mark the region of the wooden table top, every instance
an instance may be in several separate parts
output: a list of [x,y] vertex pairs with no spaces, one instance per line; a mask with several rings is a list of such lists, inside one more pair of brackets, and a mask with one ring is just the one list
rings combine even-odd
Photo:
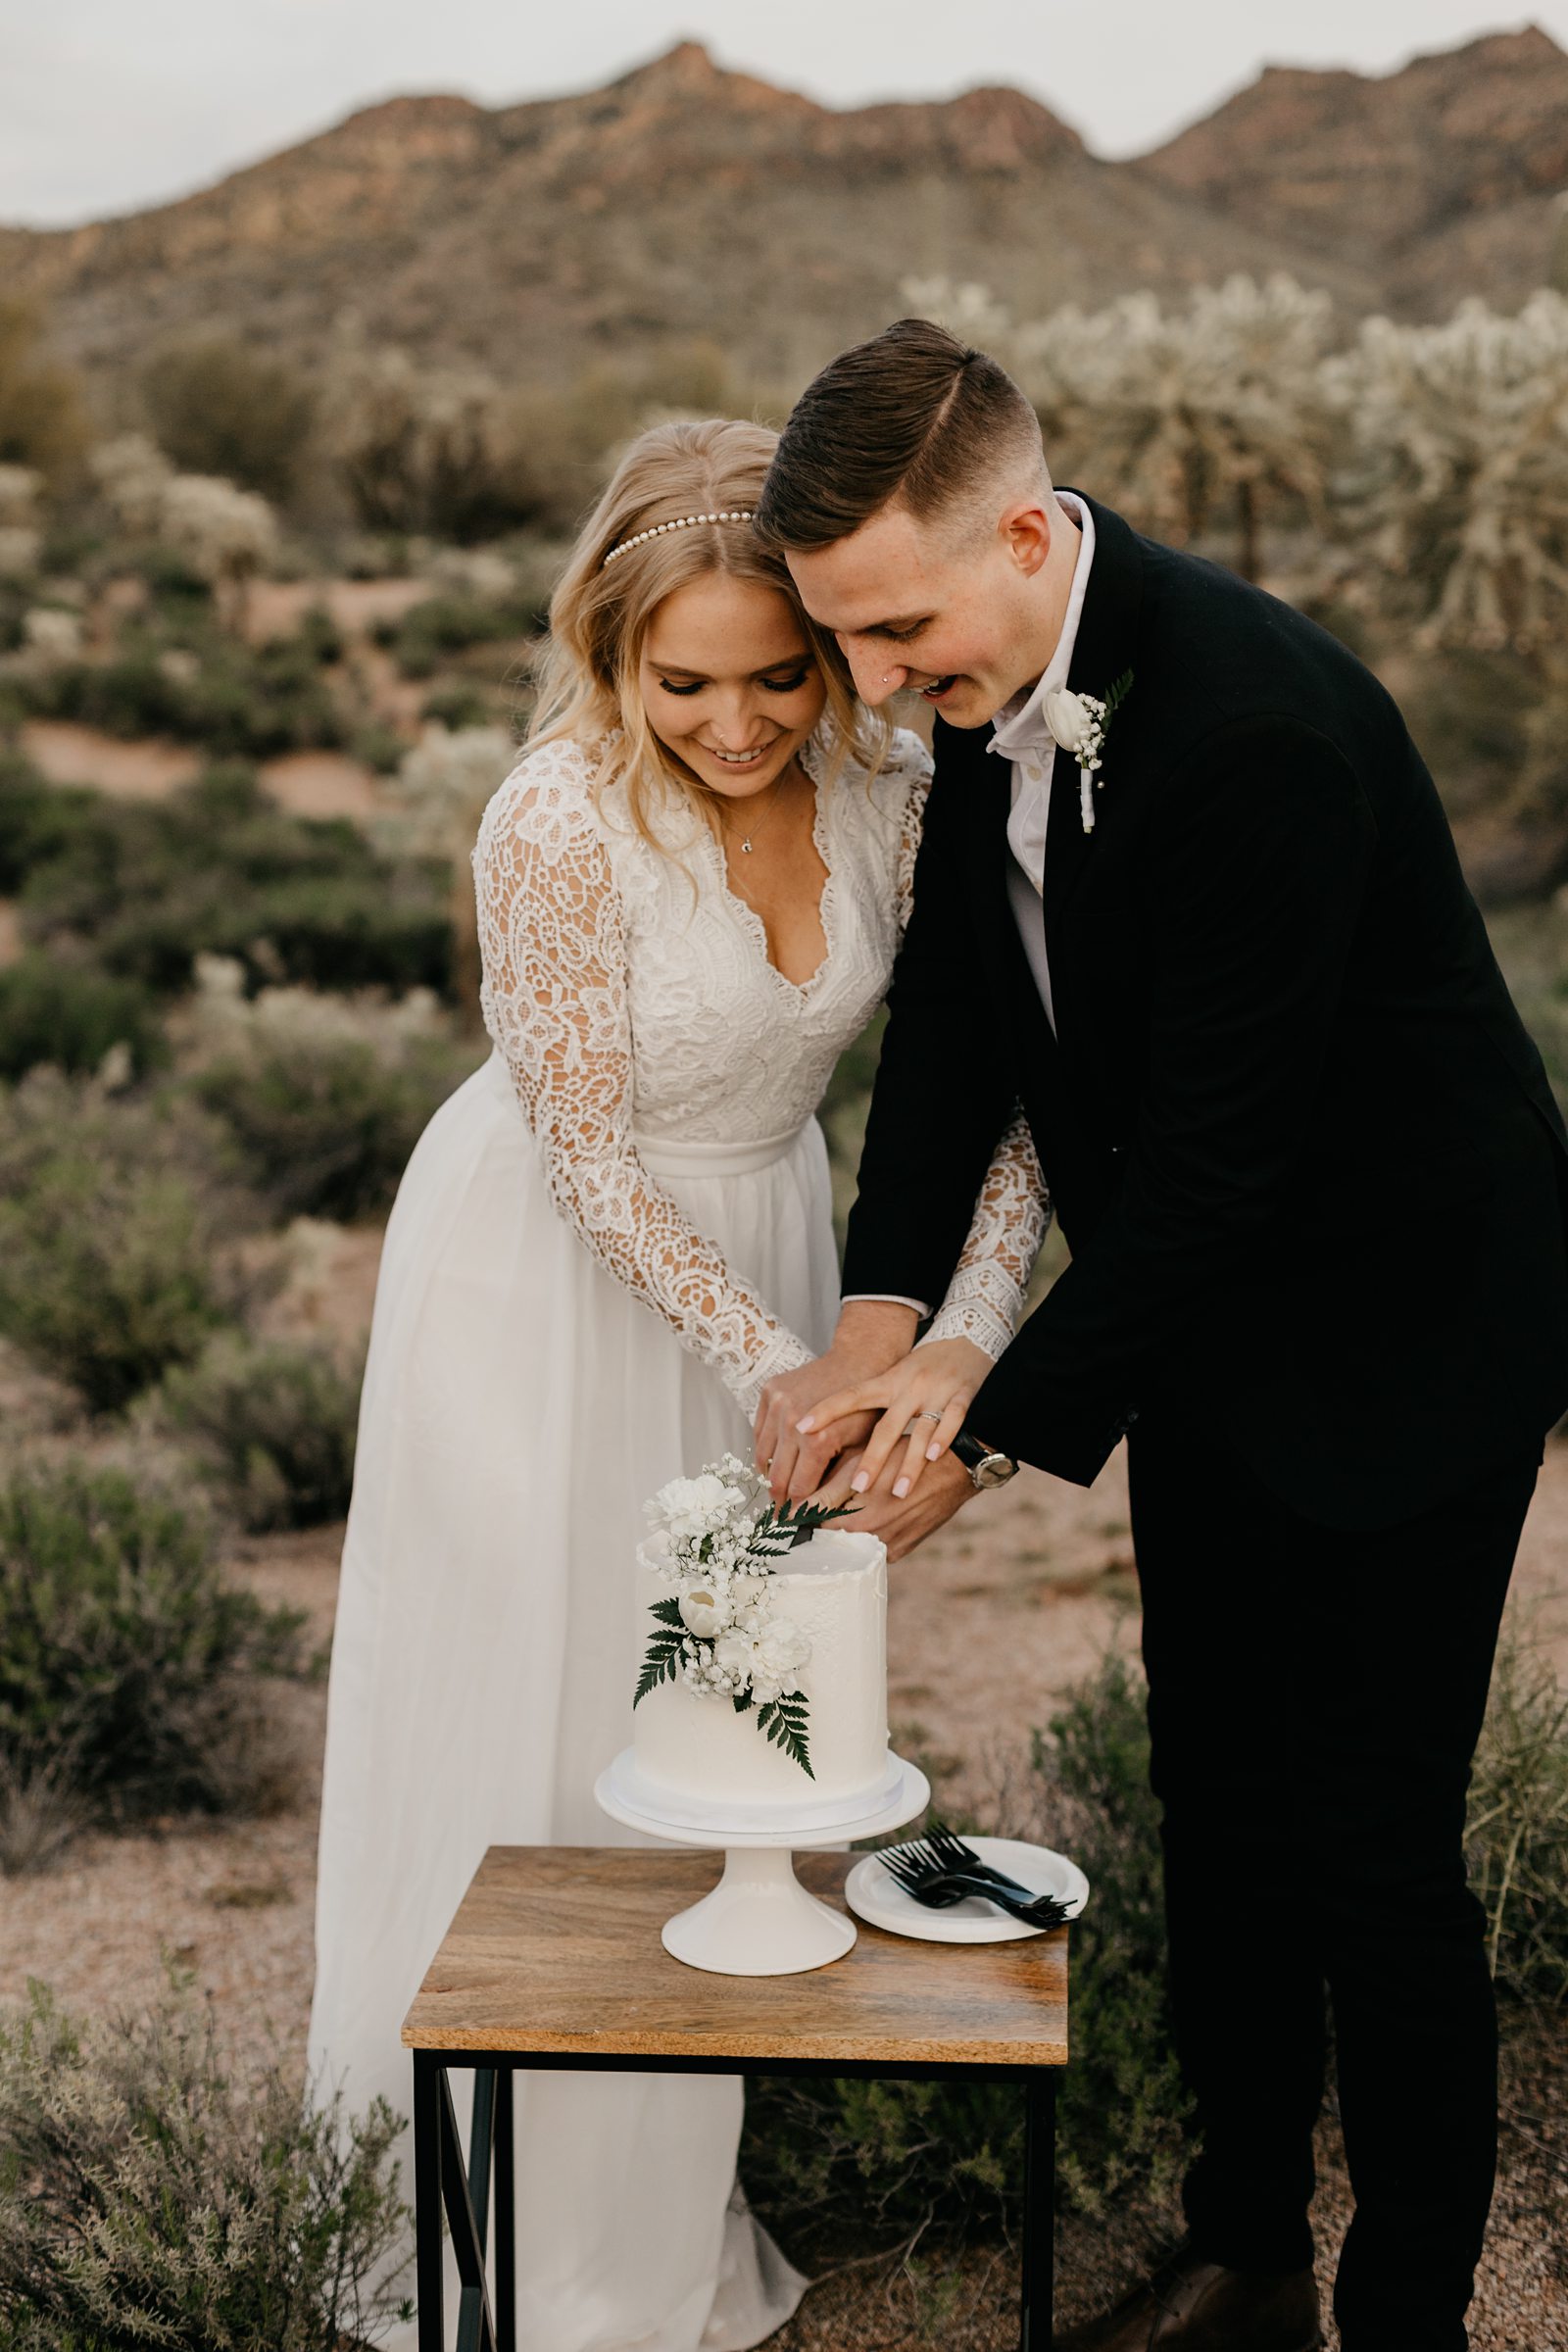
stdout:
[[[723,1854],[605,1847],[492,1847],[478,1870],[404,2024],[402,2042],[415,2049],[719,2058],[842,2061],[861,2064],[1059,2066],[1067,2060],[1067,1931],[1004,1943],[958,1946],[899,1937],[858,1921],[858,1941],[844,1958],[811,1972],[763,1979],[728,1977],[690,1969],[665,1952],[659,1938],[664,1920],[710,1891],[722,1871]],[[842,1853],[797,1854],[797,1876],[812,1893],[844,1910],[843,1884],[858,1855]]]

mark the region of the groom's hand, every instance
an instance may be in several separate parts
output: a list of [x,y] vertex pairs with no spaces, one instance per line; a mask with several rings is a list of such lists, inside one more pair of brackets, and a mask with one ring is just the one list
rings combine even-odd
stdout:
[[861,1494],[852,1484],[862,1463],[858,1451],[838,1461],[820,1493],[812,1498],[833,1507],[848,1501],[855,1515],[840,1522],[847,1532],[866,1532],[883,1538],[891,1561],[899,1561],[952,1517],[977,1492],[966,1469],[949,1451],[926,1469],[917,1491],[901,1499],[891,1493],[898,1466],[896,1454],[874,1486]]
[[818,1489],[831,1462],[846,1448],[863,1442],[875,1424],[869,1412],[855,1421],[838,1420],[832,1431],[803,1438],[795,1426],[822,1399],[875,1377],[907,1353],[919,1324],[915,1311],[891,1300],[852,1300],[843,1307],[832,1345],[824,1356],[765,1384],[755,1422],[757,1467],[768,1479],[774,1500],[802,1499]]

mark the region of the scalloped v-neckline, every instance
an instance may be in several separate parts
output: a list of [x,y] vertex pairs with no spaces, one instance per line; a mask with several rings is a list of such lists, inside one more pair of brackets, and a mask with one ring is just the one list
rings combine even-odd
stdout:
[[811,842],[823,869],[823,880],[815,907],[823,942],[823,953],[816,966],[805,979],[798,982],[782,971],[769,953],[766,926],[759,912],[731,885],[724,844],[709,830],[709,835],[721,889],[741,919],[741,929],[750,933],[768,971],[780,985],[803,999],[816,986],[832,960],[836,945],[829,925],[835,898],[835,872],[828,855],[826,795],[808,756],[815,751],[809,739],[797,757],[813,795]]

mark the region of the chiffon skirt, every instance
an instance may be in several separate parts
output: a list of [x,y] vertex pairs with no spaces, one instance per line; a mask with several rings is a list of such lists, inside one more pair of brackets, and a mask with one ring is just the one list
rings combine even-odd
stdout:
[[[631,1579],[644,1500],[669,1479],[749,1443],[749,1430],[726,1391],[648,1306],[601,1270],[553,1206],[504,1064],[497,1054],[439,1110],[416,1148],[390,1219],[376,1297],[331,1665],[317,1912],[317,1976],[309,2053],[318,2097],[340,2087],[349,2113],[381,2094],[406,2118],[412,2107],[412,2065],[398,2038],[403,2016],[487,1845],[646,1843],[599,1812],[595,1777],[627,1742],[640,1642]],[[740,2078],[517,2073],[518,2338],[534,2352],[692,2352],[756,2345],[788,2318],[805,2287],[734,2190],[743,2093]],[[814,1120],[791,1138],[736,1147],[645,1148],[648,1169],[788,1326],[818,1349],[827,1345],[839,1297],[825,1150]],[[413,2191],[411,2133],[399,2145],[403,2194]]]

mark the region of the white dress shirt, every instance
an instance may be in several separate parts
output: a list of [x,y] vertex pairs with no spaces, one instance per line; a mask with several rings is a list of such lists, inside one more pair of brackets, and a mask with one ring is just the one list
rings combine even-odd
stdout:
[[[1043,714],[1046,693],[1066,686],[1094,555],[1095,527],[1089,509],[1070,493],[1058,493],[1058,503],[1076,519],[1080,533],[1080,545],[1060,637],[1048,667],[1033,688],[1021,691],[995,716],[995,732],[987,749],[1012,760],[1012,807],[1007,828],[1009,848],[1008,892],[1015,921],[1049,1021],[1054,1026],[1049,965],[1040,909],[1054,763],[1057,747]],[[886,1294],[857,1294],[852,1297],[910,1306],[923,1318],[931,1309],[921,1301]]]
[[1066,686],[1094,557],[1095,531],[1091,511],[1070,493],[1058,493],[1059,503],[1079,524],[1080,544],[1061,632],[1051,662],[1034,687],[1015,696],[997,715],[989,750],[1012,761],[1011,811],[1006,829],[1009,848],[1008,890],[1014,916],[1048,1019],[1054,1026],[1051,980],[1040,908],[1054,770],[1057,748],[1044,715],[1045,696]]

